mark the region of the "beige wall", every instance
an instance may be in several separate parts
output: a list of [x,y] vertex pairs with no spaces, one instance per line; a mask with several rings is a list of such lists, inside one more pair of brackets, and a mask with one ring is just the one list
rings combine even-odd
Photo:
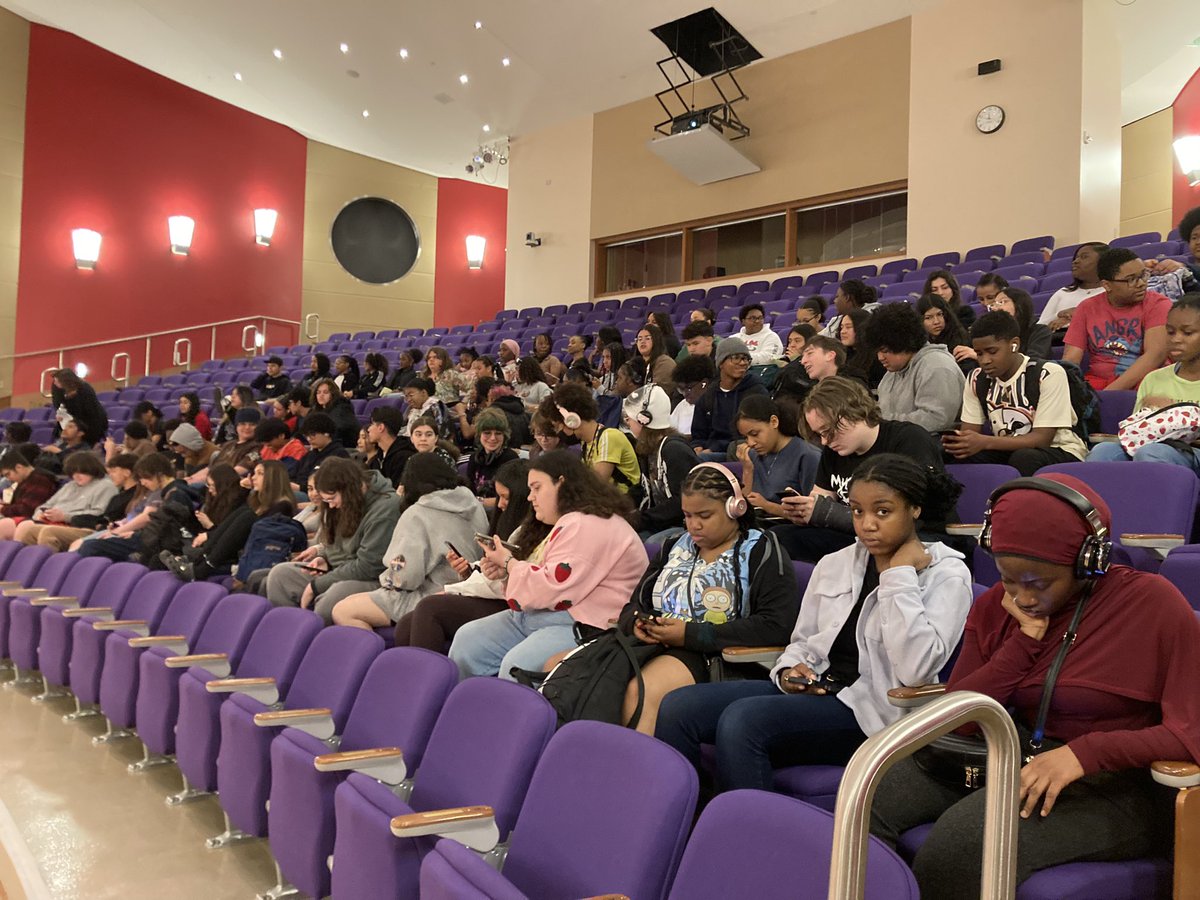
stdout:
[[[0,7],[0,356],[12,354],[14,345],[20,235],[24,135],[24,120],[29,34],[29,23]],[[7,360],[0,360],[0,396],[8,396],[11,392],[12,363]]]
[[[436,233],[437,181],[436,177],[311,141],[307,153],[302,300],[302,314],[319,313],[321,338],[333,332],[431,326],[433,321],[435,241]],[[421,240],[421,252],[411,272],[391,285],[369,285],[354,278],[342,269],[333,255],[329,234],[333,220],[346,203],[362,196],[377,196],[392,200],[404,208],[416,224]]]
[[[749,99],[737,108],[752,134],[735,145],[761,167],[761,172],[703,186],[693,184],[648,150],[654,124],[665,117],[653,97],[596,114],[593,145],[591,237],[597,238],[906,178],[909,89],[909,21],[903,20],[751,66],[737,75]],[[714,101],[698,95],[697,107]]]
[[[1084,0],[1010,0],[1003,4],[974,0],[949,0],[912,15],[909,137],[909,253],[915,255],[1013,240],[1046,232],[1062,243],[1112,237],[1118,224],[1115,156],[1119,133],[1119,85],[1110,54],[1108,69],[1098,74],[1099,57],[1084,54],[1084,31],[1101,49],[1109,47],[1111,25]],[[976,113],[993,102],[1006,108],[1006,123],[996,134],[982,135],[975,128]],[[1004,62],[1002,72],[978,77],[976,63],[998,57]],[[1094,189],[1088,205],[1081,203],[1080,189],[1085,182]],[[1092,75],[1100,80],[1085,92],[1083,82]],[[1094,143],[1084,146],[1081,134],[1086,127]]]
[[[587,115],[526,136],[514,137],[510,144],[505,305],[510,308],[577,302],[589,298],[592,266],[590,219],[593,196],[593,116]],[[525,234],[534,231],[544,242],[536,249],[525,246]]]
[[1173,112],[1170,107],[1127,125],[1122,130],[1120,234],[1131,234],[1146,231],[1159,231],[1164,237],[1174,226],[1172,208],[1172,188],[1175,160],[1172,149],[1173,131]]

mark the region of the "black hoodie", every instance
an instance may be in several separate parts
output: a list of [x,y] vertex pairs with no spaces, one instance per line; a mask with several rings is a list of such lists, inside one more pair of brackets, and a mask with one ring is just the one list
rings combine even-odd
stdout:
[[719,378],[713,381],[696,402],[692,426],[692,443],[711,451],[725,451],[730,442],[739,438],[734,425],[736,414],[742,400],[747,396],[768,393],[756,374],[749,372],[731,391],[721,390]]

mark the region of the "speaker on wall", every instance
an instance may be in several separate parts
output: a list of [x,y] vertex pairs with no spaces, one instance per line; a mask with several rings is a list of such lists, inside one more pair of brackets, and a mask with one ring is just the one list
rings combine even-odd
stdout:
[[331,228],[331,243],[335,257],[344,270],[359,280],[373,284],[388,284],[406,275],[415,263],[420,251],[420,235],[414,222],[401,206],[385,198],[365,197],[352,200],[336,215]]

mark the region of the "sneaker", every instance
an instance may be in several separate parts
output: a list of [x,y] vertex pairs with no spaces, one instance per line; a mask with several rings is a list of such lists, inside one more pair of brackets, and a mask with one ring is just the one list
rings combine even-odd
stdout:
[[167,550],[163,550],[159,555],[159,559],[168,570],[182,581],[189,582],[194,581],[194,571],[192,563],[186,557],[173,555]]

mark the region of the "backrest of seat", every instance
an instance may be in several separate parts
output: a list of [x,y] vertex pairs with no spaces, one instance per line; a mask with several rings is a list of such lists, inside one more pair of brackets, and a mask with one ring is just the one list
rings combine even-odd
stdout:
[[1185,553],[1171,552],[1163,562],[1158,573],[1177,587],[1194,609],[1200,611],[1200,553]]
[[1043,467],[1037,474],[1061,473],[1078,478],[1099,493],[1111,509],[1113,537],[1117,540],[1122,533],[1181,533],[1187,538],[1191,533],[1200,483],[1189,468],[1166,463],[1140,462],[1132,466],[1122,462],[1077,462]]
[[373,632],[346,626],[333,626],[325,629],[314,638],[303,658],[285,698],[285,705],[290,709],[311,708],[329,708],[332,712],[337,732],[342,731],[350,709],[366,671],[385,646],[383,640]]
[[76,554],[64,553],[59,556],[77,557],[56,591],[59,595],[77,598],[82,606],[86,606],[107,572],[113,565],[112,561],[103,557],[78,558]]
[[946,466],[946,472],[963,486],[963,492],[959,497],[957,505],[958,521],[965,523],[982,523],[984,510],[993,491],[1002,484],[1020,477],[1019,471],[1012,466],[997,464],[951,464]]
[[77,554],[69,553],[51,553],[53,554],[42,563],[30,587],[44,588],[53,594],[59,593],[61,586],[74,565],[80,560]]
[[40,569],[52,553],[49,547],[34,545],[24,547],[18,551],[4,575],[4,580],[18,582],[27,588],[32,585]]
[[228,594],[222,585],[205,582],[186,583],[178,588],[171,600],[156,630],[158,634],[171,635],[184,635],[190,643],[196,639],[218,601]]
[[84,603],[85,598],[80,597],[81,605],[92,607],[111,607],[117,616],[122,615],[125,606],[136,586],[147,573],[146,567],[138,563],[122,562],[113,564],[106,568]]
[[192,648],[193,653],[227,653],[232,671],[236,671],[253,632],[271,606],[267,599],[258,595],[241,593],[228,596],[218,602],[206,621]]
[[564,725],[550,741],[537,767],[511,840],[503,875],[529,896],[583,897],[603,893],[617,893],[636,898],[661,897],[675,871],[694,812],[698,789],[697,773],[684,757],[666,744],[631,730],[601,722],[577,721]]
[[182,584],[172,573],[159,571],[146,574],[135,585],[120,612],[120,619],[143,620],[147,622],[151,631],[156,631],[159,623],[162,619],[172,598]]
[[[787,896],[796,900],[824,900],[828,893],[834,817],[830,812],[793,798],[763,791],[737,790],[719,794],[704,810],[690,838],[671,889],[670,900],[691,900],[698,897],[779,897],[781,885],[787,885]],[[869,839],[865,893],[866,900],[918,900],[919,890],[910,870],[895,852],[874,837]]]
[[398,647],[386,650],[374,659],[362,682],[344,730],[340,749],[345,750],[390,746],[403,747],[406,766],[413,772],[419,768],[428,742],[443,706],[460,678],[457,666],[444,655],[416,647]]
[[311,643],[323,627],[323,620],[312,611],[288,607],[279,607],[270,610],[263,616],[250,639],[235,673],[239,677],[274,677],[281,695],[286,695],[299,665]]
[[0,544],[0,577],[7,577],[7,571],[13,560],[24,545],[16,541],[2,541]]
[[506,835],[513,829],[537,762],[554,733],[557,715],[543,696],[524,686],[497,679],[474,678],[463,681],[450,694],[430,738],[425,758],[417,772],[411,803],[417,811],[479,804],[493,806],[500,835]]

